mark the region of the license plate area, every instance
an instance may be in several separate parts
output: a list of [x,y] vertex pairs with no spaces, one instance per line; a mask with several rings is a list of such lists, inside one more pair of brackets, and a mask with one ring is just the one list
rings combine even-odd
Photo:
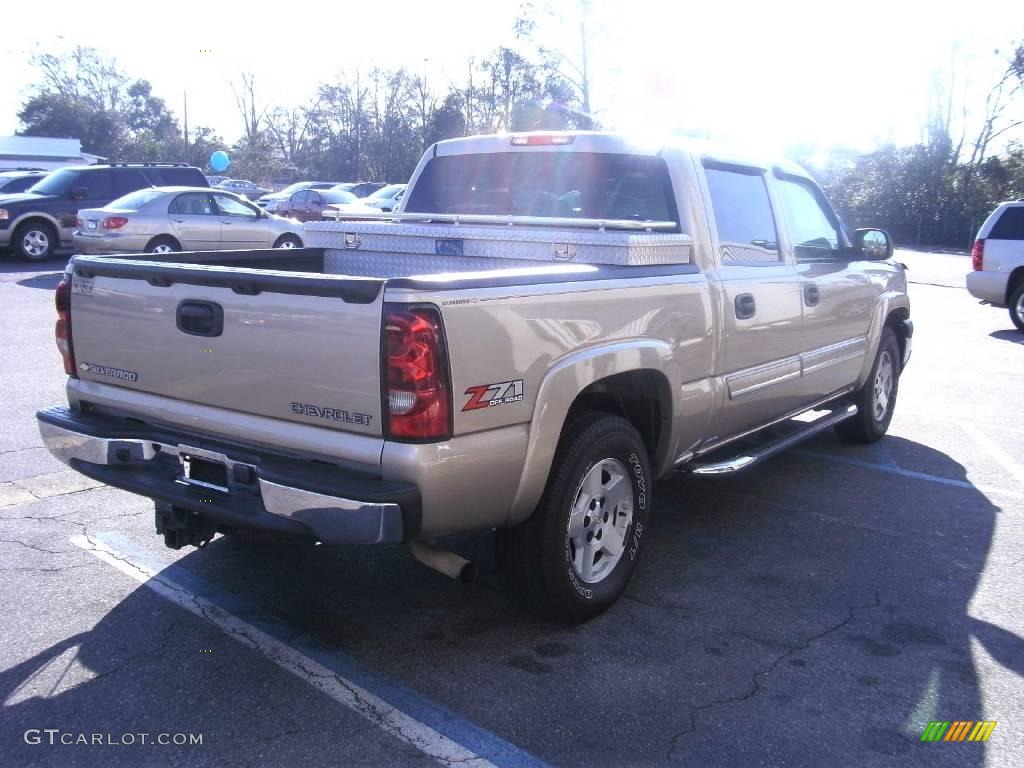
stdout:
[[96,230],[97,226],[97,222],[94,220],[87,220],[87,228],[90,230]]
[[179,454],[182,470],[182,481],[187,484],[227,493],[229,492],[228,471],[226,463],[209,458],[202,457],[186,450]]

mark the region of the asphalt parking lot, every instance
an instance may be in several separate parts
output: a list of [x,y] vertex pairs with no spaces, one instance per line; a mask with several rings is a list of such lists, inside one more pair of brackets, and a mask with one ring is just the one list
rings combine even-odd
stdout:
[[[54,343],[52,296],[64,260],[37,265],[0,261],[0,389],[3,412],[0,440],[0,761],[5,765],[431,765],[756,766],[1024,766],[1024,425],[1021,421],[1024,336],[1013,331],[1006,311],[982,307],[961,288],[967,257],[899,251],[897,258],[910,265],[912,311],[917,331],[889,437],[871,448],[845,445],[828,433],[737,478],[715,481],[674,478],[657,486],[655,527],[627,598],[588,625],[570,628],[533,621],[508,598],[496,569],[488,535],[455,543],[481,561],[481,579],[467,586],[422,568],[404,548],[302,548],[244,544],[219,537],[203,550],[167,551],[153,531],[152,505],[140,497],[99,486],[61,466],[43,450],[33,417],[37,408],[63,402],[63,376]],[[998,721],[986,743],[922,743],[920,735],[930,720]],[[59,729],[62,734],[101,734],[119,744],[25,743],[28,729]],[[126,734],[202,734],[202,744],[124,744]]]

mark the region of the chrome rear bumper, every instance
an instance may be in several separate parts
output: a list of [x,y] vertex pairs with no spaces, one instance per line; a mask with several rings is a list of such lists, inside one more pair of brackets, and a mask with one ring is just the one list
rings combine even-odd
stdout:
[[[390,483],[322,463],[275,456],[243,447],[226,445],[191,435],[171,435],[160,429],[108,417],[85,415],[67,408],[53,408],[37,413],[39,429],[45,446],[59,460],[82,473],[111,485],[194,511],[229,526],[273,529],[310,535],[324,542],[396,543],[410,536],[418,525],[418,495],[412,486]],[[196,459],[225,467],[224,486],[191,478],[185,466]],[[353,490],[370,491],[368,499],[346,494],[346,484]]]

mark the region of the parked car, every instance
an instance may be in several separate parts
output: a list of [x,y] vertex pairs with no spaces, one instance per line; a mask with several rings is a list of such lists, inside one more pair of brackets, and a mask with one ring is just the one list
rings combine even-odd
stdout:
[[229,180],[229,177],[218,175],[205,175],[209,186],[212,187],[216,186],[224,181]]
[[278,215],[294,218],[302,222],[321,219],[324,211],[327,207],[337,204],[352,204],[357,202],[357,198],[351,193],[332,188],[327,190],[301,190],[293,194],[288,200],[279,201],[277,207]]
[[333,188],[352,193],[358,198],[365,198],[387,185],[385,183],[371,182],[348,182],[344,183],[338,184]]
[[48,171],[40,170],[12,170],[0,172],[0,195],[5,195],[23,192],[38,182],[49,173]]
[[207,188],[206,178],[199,169],[180,163],[126,163],[62,168],[47,175],[23,193],[0,196],[0,248],[10,246],[22,259],[41,260],[49,258],[58,247],[71,245],[79,209],[101,207],[130,192],[147,187],[179,185]]
[[361,200],[364,205],[372,207],[385,212],[393,212],[397,207],[403,196],[407,185],[403,184],[394,184],[382,188]]
[[261,187],[248,180],[231,179],[227,179],[215,185],[216,188],[225,190],[247,198],[251,200],[255,200],[261,196],[272,191]]
[[306,189],[330,189],[336,185],[336,182],[326,182],[305,181],[294,183],[290,185],[278,192],[265,194],[256,200],[257,205],[271,211],[275,210],[280,201],[288,199],[296,192]]
[[881,229],[846,230],[818,186],[796,165],[738,153],[716,154],[678,140],[658,146],[611,133],[500,134],[439,142],[427,151],[412,177],[399,222],[320,222],[303,227],[308,248],[291,264],[271,252],[175,254],[174,264],[95,256],[75,256],[56,291],[58,344],[67,374],[68,405],[37,413],[43,442],[56,457],[90,478],[155,499],[157,529],[168,546],[203,545],[216,535],[260,529],[325,542],[410,542],[414,556],[450,575],[467,578],[472,570],[459,556],[426,547],[423,539],[497,528],[499,559],[531,608],[564,620],[584,620],[609,607],[626,588],[650,536],[656,480],[677,470],[725,478],[829,427],[855,444],[878,441],[888,430],[913,333],[904,267],[892,260],[892,241]]
[[82,253],[167,253],[185,250],[204,250],[303,247],[296,222],[266,213],[247,200],[226,191],[191,187],[163,187],[139,190],[116,200],[104,207],[79,210],[77,228],[73,236],[75,245]]
[[971,251],[973,271],[966,275],[966,287],[970,294],[994,306],[1008,308],[1010,317],[1017,329],[1024,334],[1024,200],[1002,203],[993,211],[980,228]]

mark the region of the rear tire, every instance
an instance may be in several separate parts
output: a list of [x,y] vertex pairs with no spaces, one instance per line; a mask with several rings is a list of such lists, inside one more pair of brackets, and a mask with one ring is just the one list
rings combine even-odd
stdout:
[[303,247],[303,242],[295,235],[291,234],[282,235],[274,244],[274,248],[291,249]]
[[16,253],[21,259],[29,261],[42,261],[51,257],[59,244],[59,237],[54,227],[50,223],[39,221],[30,221],[19,226],[14,234],[12,245]]
[[864,386],[852,395],[850,399],[859,409],[856,415],[837,424],[835,430],[842,439],[854,443],[866,444],[875,442],[886,434],[894,412],[901,369],[900,347],[894,330],[886,325],[883,331],[874,363]]
[[159,236],[152,239],[147,245],[145,249],[145,253],[164,254],[182,251],[181,245],[173,238],[168,236]]
[[653,501],[650,471],[646,448],[635,428],[626,419],[604,413],[589,413],[575,420],[562,435],[543,497],[531,517],[517,527],[498,530],[499,563],[507,570],[511,582],[529,610],[546,617],[574,623],[585,621],[607,610],[625,590],[639,559]]
[[1012,291],[1008,304],[1009,314],[1012,321],[1020,333],[1024,333],[1024,280],[1022,280],[1018,286]]

